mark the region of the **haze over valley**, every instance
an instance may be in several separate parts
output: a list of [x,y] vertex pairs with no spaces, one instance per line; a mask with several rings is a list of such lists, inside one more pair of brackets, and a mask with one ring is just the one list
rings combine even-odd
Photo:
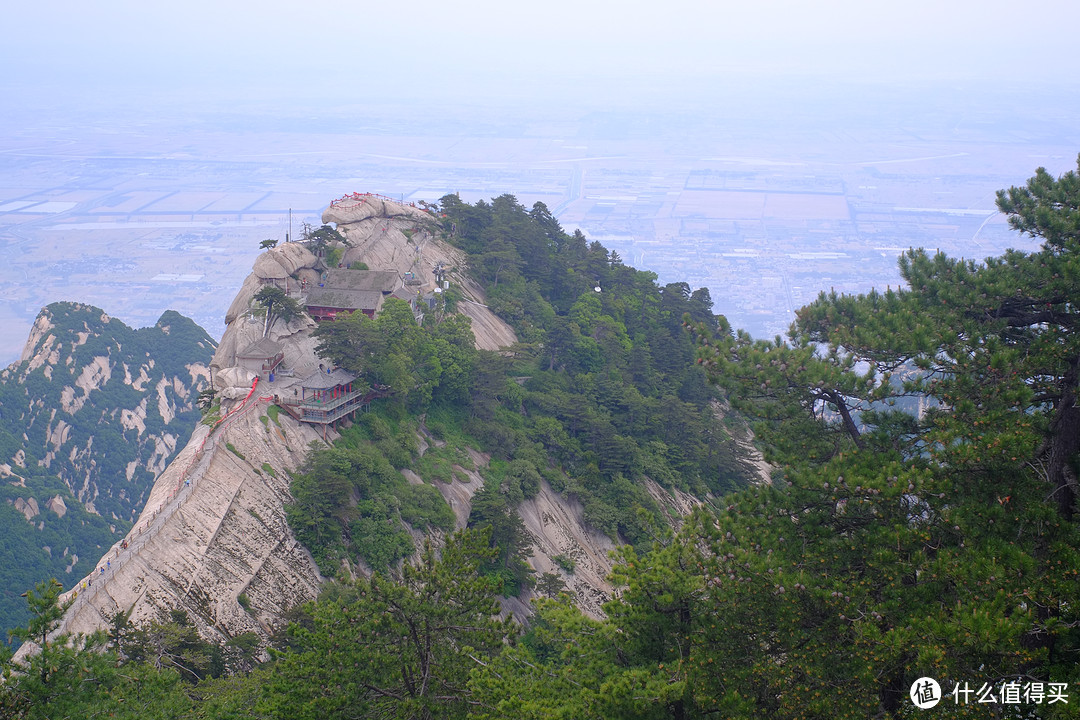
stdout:
[[6,7],[0,95],[0,620],[13,654],[0,642],[0,716],[24,718],[392,718],[905,717],[941,702],[961,714],[1073,717],[1080,678],[1076,577],[1080,567],[1080,318],[1080,106],[1076,0],[855,3],[827,0],[494,3],[186,2],[175,6],[113,0]]
[[407,202],[432,201],[453,192],[469,203],[511,192],[525,207],[543,201],[567,229],[579,229],[620,253],[626,263],[658,273],[660,280],[710,288],[717,312],[759,337],[784,332],[796,309],[830,288],[852,293],[899,283],[895,257],[909,247],[939,248],[950,255],[982,259],[1027,242],[1007,228],[994,206],[994,192],[1041,165],[1056,175],[1074,166],[1079,141],[1077,96],[1045,89],[952,83],[895,86],[845,82],[743,81],[716,79],[655,88],[644,84],[622,98],[612,86],[559,101],[552,96],[456,99],[377,90],[341,101],[307,92],[273,95],[247,90],[196,99],[179,91],[129,95],[87,92],[59,99],[48,87],[8,87],[9,104],[0,119],[0,363],[14,361],[41,306],[62,299],[93,303],[136,326],[151,325],[164,309],[177,309],[220,337],[220,318],[265,238],[286,238],[291,208],[294,238],[305,222],[316,225],[328,201],[354,191],[379,193]]

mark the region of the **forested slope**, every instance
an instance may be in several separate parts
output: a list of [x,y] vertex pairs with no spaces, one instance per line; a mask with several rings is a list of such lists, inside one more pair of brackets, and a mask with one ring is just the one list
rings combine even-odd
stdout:
[[[857,296],[824,295],[800,312],[787,339],[759,342],[689,308],[693,294],[679,294],[697,367],[748,416],[777,470],[772,484],[746,486],[694,511],[676,532],[622,518],[612,489],[635,493],[635,469],[617,465],[591,443],[591,429],[532,397],[565,376],[591,423],[625,427],[590,381],[601,369],[589,363],[592,345],[633,333],[631,314],[663,320],[664,293],[618,294],[611,256],[585,244],[578,265],[527,278],[524,254],[500,232],[495,208],[512,200],[466,207],[444,199],[452,233],[482,259],[476,265],[491,285],[492,302],[515,310],[525,358],[473,359],[511,365],[521,383],[496,381],[458,416],[439,408],[441,382],[399,403],[428,409],[449,430],[473,433],[510,462],[531,461],[537,473],[564,471],[571,492],[595,491],[594,518],[613,508],[615,532],[644,536],[622,547],[613,580],[621,590],[600,619],[588,618],[553,587],[525,628],[498,620],[493,600],[506,584],[493,582],[490,567],[501,551],[495,522],[475,522],[472,532],[451,536],[441,553],[428,546],[393,580],[382,574],[329,586],[320,601],[302,608],[278,642],[275,660],[249,671],[235,647],[233,676],[213,682],[209,659],[199,665],[198,680],[132,660],[122,677],[110,672],[118,657],[145,658],[148,637],[120,631],[104,657],[53,647],[0,696],[5,711],[30,718],[108,708],[133,717],[116,699],[129,697],[163,717],[349,718],[903,718],[919,714],[909,694],[920,677],[936,681],[939,717],[1076,717],[1079,648],[1076,401],[1080,355],[1075,299],[1080,293],[1080,174],[1051,178],[1041,169],[1028,185],[1000,193],[999,206],[1017,230],[1042,238],[1043,248],[973,263],[912,250],[901,262],[906,288]],[[542,417],[571,451],[542,467],[520,452],[530,439]],[[529,288],[576,281],[581,290],[545,307]],[[632,345],[607,350],[628,362],[607,372],[648,399],[629,367]],[[697,453],[676,482],[713,483]],[[441,374],[430,363],[398,387],[412,389]],[[672,459],[632,438],[636,462]],[[412,369],[400,363],[363,368],[386,379]],[[490,485],[509,500],[526,473]],[[925,398],[924,414],[902,411],[890,401]],[[175,641],[161,657],[198,658]],[[395,437],[392,428],[367,430],[376,444]],[[101,690],[76,681],[91,671],[100,679]],[[665,441],[658,427],[647,443]]]
[[[545,486],[583,506],[584,522],[618,542],[641,543],[678,518],[668,516],[679,491],[704,500],[750,482],[755,472],[735,436],[746,431],[722,412],[722,398],[693,360],[693,340],[682,326],[684,314],[717,328],[707,289],[693,292],[684,283],[658,287],[655,275],[631,269],[597,243],[564,233],[541,203],[529,213],[509,195],[469,207],[448,196],[440,211],[444,234],[468,253],[468,270],[483,284],[490,308],[513,324],[521,342],[497,352],[475,349],[467,317],[454,311],[468,301],[452,285],[418,326],[407,303],[391,298],[373,321],[356,315],[320,326],[315,332],[324,358],[359,375],[387,392],[334,449],[318,453],[293,486],[292,525],[297,535],[312,551],[325,575],[337,574],[342,559],[363,560],[370,568],[385,569],[416,549],[407,529],[453,528],[455,516],[430,486],[407,484],[398,471],[407,471],[430,483],[451,482],[455,467],[474,469],[469,450],[480,450],[491,459],[480,468],[484,487],[471,492],[469,526],[490,528],[498,556],[487,568],[506,594],[518,595],[535,581],[526,564],[531,540],[517,512],[522,503],[536,498]],[[568,556],[548,579],[549,585],[568,580],[575,560]],[[417,439],[431,446],[422,458]]]
[[20,360],[0,373],[0,546],[0,627],[9,628],[26,621],[26,604],[20,594],[40,580],[55,576],[68,585],[90,572],[105,550],[123,536],[142,508],[155,478],[191,433],[200,416],[195,399],[208,377],[207,367],[215,342],[191,320],[168,310],[153,327],[133,329],[95,307],[70,303],[54,303],[41,310]]

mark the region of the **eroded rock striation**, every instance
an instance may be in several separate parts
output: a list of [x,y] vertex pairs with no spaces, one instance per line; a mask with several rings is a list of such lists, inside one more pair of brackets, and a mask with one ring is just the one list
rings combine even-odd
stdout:
[[171,311],[164,314],[155,326],[135,330],[92,306],[69,303],[55,303],[43,308],[34,324],[19,361],[0,372],[0,453],[0,461],[9,466],[26,467],[27,461],[62,479],[81,504],[111,521],[131,522],[145,503],[156,475],[162,471],[177,447],[185,442],[197,417],[196,396],[209,378],[208,362],[214,348],[213,340],[190,320]]
[[[273,284],[301,301],[327,270],[322,260],[300,244],[284,244],[261,254],[226,314],[227,328],[210,365],[219,402],[173,463],[161,474],[133,531],[103,556],[97,572],[87,577],[67,596],[75,599],[63,622],[63,631],[85,633],[106,627],[117,612],[127,613],[133,622],[161,616],[167,610],[184,609],[204,637],[223,640],[251,630],[265,637],[279,625],[285,609],[316,597],[322,579],[312,559],[291,533],[285,517],[290,472],[301,466],[312,442],[335,439],[333,430],[301,423],[286,414],[269,411],[277,396],[289,396],[300,379],[322,368],[311,333],[316,324],[307,314],[288,322],[269,322],[254,299],[260,289]],[[478,348],[499,349],[516,341],[513,331],[486,307],[482,290],[466,277],[464,254],[440,240],[434,218],[423,210],[369,195],[333,203],[323,216],[348,239],[341,264],[364,263],[372,270],[395,272],[408,294],[431,292],[436,288],[435,267],[462,289]],[[605,580],[611,568],[612,540],[584,525],[581,506],[546,487],[519,510],[534,541],[530,560],[538,573],[553,569],[557,555],[572,558],[576,568],[567,585],[585,610],[595,615],[612,591]],[[463,527],[469,515],[471,498],[484,481],[477,471],[456,467],[460,479],[437,485]],[[274,380],[242,358],[260,349],[273,353],[280,348],[281,360],[273,362]],[[528,613],[527,596],[507,605],[515,613]],[[474,451],[475,465],[482,466],[488,458]]]

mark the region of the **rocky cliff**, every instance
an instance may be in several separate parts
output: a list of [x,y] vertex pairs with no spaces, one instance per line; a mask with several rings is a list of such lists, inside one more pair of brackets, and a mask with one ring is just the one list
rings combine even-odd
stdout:
[[[292,536],[285,518],[290,472],[301,466],[311,442],[322,441],[322,432],[272,408],[275,395],[287,395],[303,377],[321,368],[311,333],[316,323],[307,316],[268,323],[254,296],[269,283],[300,297],[322,277],[321,260],[297,243],[272,248],[258,258],[227,313],[227,328],[211,363],[214,387],[222,400],[192,438],[188,445],[159,478],[133,531],[103,556],[97,569],[69,595],[74,601],[63,622],[62,631],[83,633],[105,627],[117,612],[128,613],[134,623],[178,607],[186,611],[204,636],[222,640],[250,630],[265,636],[280,622],[282,610],[315,597],[322,579],[312,559]],[[464,255],[439,239],[435,219],[425,211],[372,196],[351,196],[333,204],[324,215],[347,239],[342,265],[363,261],[372,270],[394,271],[413,294],[434,290],[437,264],[465,298],[459,306],[471,319],[478,348],[497,349],[515,342],[514,332],[485,307],[483,292],[465,276]],[[576,567],[566,584],[586,610],[595,614],[612,589],[606,584],[612,540],[582,524],[582,508],[546,487],[519,510],[533,539],[531,563],[539,573],[555,568],[554,556],[572,557]],[[463,527],[468,517],[471,497],[484,482],[476,471],[456,466],[458,480],[436,484]],[[280,347],[283,357],[272,382],[244,366],[238,356],[263,337]],[[509,611],[527,612],[527,597],[507,603]],[[482,466],[487,458],[475,452],[475,462]]]
[[163,470],[174,452],[185,443],[198,417],[196,395],[209,379],[208,363],[216,343],[190,320],[172,311],[165,313],[154,327],[133,330],[94,306],[56,302],[40,311],[19,361],[0,372],[0,476],[12,474],[12,466],[35,464],[60,477],[83,505],[109,519],[131,522],[144,505],[155,477]]
[[463,293],[465,300],[458,309],[471,319],[477,347],[486,350],[496,350],[513,344],[516,340],[513,330],[485,307],[483,290],[465,271],[467,267],[464,252],[439,240],[436,220],[430,214],[413,206],[400,204],[373,195],[351,195],[336,201],[323,213],[323,222],[334,222],[352,245],[343,255],[343,265],[361,261],[373,269],[393,270],[402,275],[412,272],[421,282],[417,289],[434,290],[433,268],[440,265],[446,269],[446,278]]
[[68,586],[91,569],[102,552],[126,533],[145,505],[156,478],[179,448],[184,447],[200,415],[195,400],[209,378],[208,364],[216,344],[199,326],[176,313],[167,311],[153,327],[133,329],[95,307],[73,303],[54,303],[41,310],[19,360],[0,372],[0,531],[5,541],[0,548],[0,630],[26,622],[26,602],[19,594],[45,578],[55,577]]

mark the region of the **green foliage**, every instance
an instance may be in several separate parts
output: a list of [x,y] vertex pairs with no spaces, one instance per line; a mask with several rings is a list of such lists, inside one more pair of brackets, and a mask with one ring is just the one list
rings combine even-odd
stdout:
[[692,291],[684,282],[657,287],[655,274],[630,269],[598,243],[588,243],[581,233],[565,234],[542,202],[526,212],[511,195],[470,206],[450,195],[441,201],[448,220],[457,229],[453,240],[470,253],[470,266],[486,287],[489,305],[512,324],[523,341],[512,358],[481,352],[473,364],[470,415],[463,427],[499,460],[525,459],[551,486],[582,498],[588,521],[608,533],[637,543],[647,538],[638,513],[658,511],[642,484],[645,478],[703,496],[743,486],[754,474],[728,427],[718,421],[722,396],[705,382],[705,372],[694,364],[694,340],[681,328],[685,314],[718,330],[723,320],[713,315],[708,290]]
[[482,568],[494,584],[505,596],[517,596],[531,584],[531,570],[524,560],[530,541],[523,522],[516,509],[524,498],[519,478],[505,471],[501,472],[497,470],[488,474],[483,487],[473,495],[468,527],[481,528],[488,532],[492,549],[497,553]]
[[463,293],[460,288],[455,285],[451,284],[448,288],[444,288],[441,294],[441,300],[443,304],[443,308],[446,313],[454,313],[458,311],[458,306],[465,298]]
[[[29,369],[30,360],[12,366],[0,374],[0,463],[16,466],[13,457],[20,449],[39,459],[46,455],[48,429],[62,423],[71,426],[49,464],[48,473],[62,477],[70,487],[81,487],[85,481],[96,487],[95,506],[103,516],[130,520],[142,506],[153,476],[148,473],[128,479],[126,469],[131,460],[144,467],[158,446],[149,435],[173,434],[185,442],[199,414],[193,403],[204,382],[191,374],[188,365],[209,363],[215,342],[196,324],[171,310],[163,313],[155,326],[134,330],[91,306],[56,302],[42,310],[42,320],[52,325],[35,350],[48,356],[47,345],[58,354],[56,362]],[[108,381],[85,395],[77,388],[74,398],[82,405],[78,410],[66,411],[60,397],[64,386],[76,386],[75,380],[88,364],[108,365]],[[156,385],[165,379],[164,399],[176,409],[176,416],[167,424],[157,408]],[[123,409],[144,416],[144,430],[122,428],[119,417]],[[155,396],[142,411],[139,406],[148,395]],[[194,392],[174,387],[176,380]]]
[[354,270],[369,270],[368,264],[363,262],[357,261],[350,264],[349,269]]
[[281,656],[273,677],[269,679],[256,710],[274,718],[377,717],[400,718],[461,718],[470,711],[472,696],[467,686],[470,669],[490,661],[503,648],[506,637],[514,632],[511,620],[497,620],[498,606],[486,581],[479,575],[477,562],[485,557],[486,537],[473,533],[451,535],[440,554],[428,543],[417,564],[404,566],[400,585],[379,574],[334,591],[310,609],[310,623],[290,627],[291,651]]
[[[63,589],[62,585],[54,578],[49,581],[38,583],[35,588],[24,593],[32,617],[26,628],[17,628],[10,631],[10,636],[21,641],[33,641],[45,653],[49,647],[48,636],[58,625],[67,607],[59,604],[59,596]],[[41,673],[43,682],[47,681],[48,663],[43,663]]]
[[315,230],[305,222],[303,232],[303,241],[317,257],[324,257],[328,249],[333,246],[348,245],[347,239],[338,231],[329,225],[324,224]]
[[346,430],[335,448],[313,448],[303,472],[294,477],[290,487],[295,502],[286,507],[288,521],[297,538],[309,548],[324,574],[334,577],[341,562],[350,558],[362,560],[374,569],[385,570],[413,551],[411,538],[402,522],[417,529],[436,528],[448,531],[454,527],[455,516],[438,491],[428,485],[410,485],[395,468],[394,459],[405,458],[404,467],[416,456],[415,425],[404,421],[396,429],[379,413],[364,414],[362,424]]
[[0,689],[0,716],[14,720],[53,720],[57,718],[109,717],[124,720],[142,720],[146,718],[183,720],[192,717],[192,702],[185,693],[175,671],[155,669],[144,663],[124,663],[115,652],[104,649],[101,635],[73,640],[73,645],[60,648],[49,659],[52,669],[48,683],[37,682],[36,668],[45,660],[39,655],[31,659],[29,673],[11,677]]
[[[999,192],[998,203],[1013,227],[1047,240],[1037,253],[1010,252],[979,264],[911,250],[899,262],[907,288],[857,296],[826,294],[799,312],[788,341],[752,345],[743,338],[711,338],[699,328],[703,360],[718,380],[770,400],[759,407],[760,429],[791,482],[785,492],[749,492],[720,517],[706,571],[718,579],[718,603],[744,609],[737,622],[755,637],[767,632],[778,653],[796,653],[787,666],[803,679],[792,694],[760,682],[777,660],[759,652],[738,686],[758,685],[758,710],[791,716],[827,685],[838,706],[896,712],[912,679],[922,674],[959,680],[991,668],[994,677],[1020,676],[1072,680],[1076,670],[1060,661],[1080,640],[1070,628],[1077,620],[1060,592],[1078,568],[1075,477],[1080,421],[1075,401],[1080,353],[1072,302],[1080,260],[1075,220],[1080,202],[1076,172],[1053,181],[1042,169],[1025,187]],[[907,398],[921,398],[927,412],[913,415],[895,408]],[[783,587],[786,595],[767,607],[753,600],[767,594],[766,573],[774,595]],[[731,656],[749,650],[747,642],[723,642]],[[769,547],[770,558],[751,550]]]
[[352,543],[356,556],[367,563],[368,567],[384,572],[389,568],[394,567],[400,559],[412,553],[415,548],[411,536],[400,520],[394,517],[396,508],[389,507],[379,499],[360,501],[356,508],[356,517],[349,526]]
[[57,602],[62,586],[53,579],[25,593],[32,618],[27,626],[11,632],[14,637],[36,643],[38,649],[23,663],[15,664],[8,660],[4,663],[3,682],[0,686],[0,715],[6,718],[33,720],[63,717],[86,717],[100,713],[133,720],[142,717],[182,718],[191,706],[178,687],[175,674],[136,666],[120,669],[119,657],[105,649],[104,633],[74,638],[64,635],[48,639],[66,608]]
[[246,460],[245,456],[230,442],[226,442],[226,448],[235,455],[242,460]]
[[535,593],[540,597],[554,598],[567,591],[566,583],[557,573],[545,572],[537,580],[534,586]]
[[435,482],[450,483],[453,479],[453,471],[452,460],[446,457],[446,453],[430,449],[414,464],[414,469],[421,478],[428,482]]
[[262,465],[262,470],[272,477],[276,478],[277,474],[273,467],[271,466],[269,462],[264,462]]
[[[117,538],[108,520],[87,511],[60,480],[50,475],[28,475],[23,480],[25,488],[14,486],[7,483],[0,485],[0,525],[5,531],[0,537],[0,577],[4,578],[6,591],[0,594],[0,617],[5,619],[4,631],[28,620],[26,603],[20,595],[24,588],[31,588],[42,581],[42,577],[74,579],[83,577],[94,569],[94,563]],[[24,502],[29,498],[35,498],[42,513],[29,520],[13,506],[21,498]],[[68,509],[63,518],[47,509],[45,503],[53,497],[61,497]],[[77,563],[72,553],[79,554]]]
[[284,290],[273,285],[265,285],[255,295],[253,300],[264,308],[271,317],[271,325],[276,319],[280,319],[286,323],[304,315],[304,309],[296,299],[288,296]]
[[[195,684],[209,676],[215,669],[215,656],[220,649],[201,639],[186,612],[182,610],[171,610],[167,620],[152,620],[142,625],[133,627],[121,622],[117,642],[118,649],[131,661],[145,663],[156,669],[168,669],[176,671],[184,682]],[[222,670],[219,665],[217,672]]]
[[272,404],[267,407],[267,416],[279,427],[281,426],[280,422],[279,417],[281,409],[277,404]]
[[[999,193],[999,205],[1015,228],[1047,238],[1042,249],[1031,254],[1013,250],[979,264],[913,250],[901,257],[900,269],[908,288],[853,297],[825,293],[799,313],[788,344],[778,340],[770,347],[722,337],[711,340],[699,330],[706,348],[700,356],[717,378],[751,392],[747,386],[758,382],[771,403],[757,410],[774,427],[761,429],[778,443],[793,437],[784,425],[806,427],[800,445],[777,446],[777,458],[793,462],[802,455],[825,462],[852,448],[894,450],[909,458],[926,456],[972,478],[1022,472],[1025,466],[1037,466],[1065,518],[1075,513],[1076,489],[1075,459],[1080,448],[1080,411],[1074,402],[1080,373],[1080,336],[1075,332],[1076,310],[1072,302],[1079,265],[1076,231],[1069,234],[1080,198],[1075,171],[1054,182],[1042,170],[1026,186]],[[881,402],[918,397],[930,408],[921,418],[904,417]],[[821,414],[837,418],[833,423],[816,422]],[[857,363],[869,369],[861,376],[852,371]],[[863,410],[862,427],[854,415]]]
[[[1007,679],[1076,685],[1080,619],[1073,597],[1080,556],[1074,489],[1079,441],[1074,416],[1080,346],[1073,333],[1080,189],[1075,172],[1054,181],[1042,171],[1024,188],[1001,193],[998,201],[1015,228],[1045,237],[1043,249],[972,264],[912,250],[900,262],[908,288],[854,297],[826,294],[799,312],[787,341],[759,342],[692,320],[710,378],[729,387],[733,401],[758,417],[758,429],[784,478],[730,495],[716,508],[698,508],[674,537],[662,537],[644,555],[625,545],[612,580],[621,589],[598,623],[563,605],[542,605],[535,626],[519,645],[473,675],[474,690],[493,717],[905,717],[911,713],[907,692],[915,678],[933,676],[948,693],[955,684],[996,685]],[[1027,705],[1016,716],[1071,717],[1076,711],[1064,705]],[[949,716],[998,716],[998,709],[972,703]],[[926,412],[906,414],[902,402],[920,398]]]
[[199,392],[196,403],[200,410],[205,414],[210,413],[216,405],[217,394],[213,387],[208,386]]
[[202,424],[212,427],[216,426],[221,419],[221,409],[220,404],[209,406],[201,420]]
[[[90,572],[103,552],[127,532],[146,499],[156,476],[145,467],[158,461],[159,439],[166,434],[174,436],[178,448],[184,446],[200,414],[194,403],[203,383],[187,366],[209,363],[215,342],[191,321],[172,311],[164,312],[154,326],[135,330],[91,306],[56,302],[42,309],[41,320],[52,327],[41,337],[34,353],[53,360],[30,370],[31,359],[0,370],[0,464],[9,465],[15,476],[0,484],[0,588],[0,628],[6,629],[28,621],[27,609],[18,594],[43,580],[57,577],[69,586]],[[92,362],[107,373],[107,381],[85,394],[75,381]],[[167,424],[158,409],[158,387],[163,381],[161,393],[176,415]],[[39,512],[28,519],[13,506],[34,500]],[[141,427],[124,427],[120,416],[126,412],[141,418]],[[73,387],[77,409],[60,398],[63,387]],[[96,513],[87,512],[80,500],[92,497]],[[66,510],[54,504],[62,500]]]
[[471,366],[476,353],[468,319],[463,316],[453,316],[432,327],[418,327],[407,302],[390,297],[377,317],[372,320],[358,313],[319,326],[314,333],[319,342],[318,353],[335,364],[360,374],[369,384],[389,386],[394,392],[394,400],[415,410],[421,410],[432,404],[467,402]]
[[474,670],[471,685],[478,707],[475,717],[489,719],[514,717],[529,720],[558,717],[597,720],[609,718],[652,719],[703,717],[703,713],[687,712],[684,680],[678,663],[660,662],[633,654],[632,642],[621,637],[615,623],[588,619],[565,598],[558,600],[544,600],[539,603],[528,632],[516,645],[508,647],[490,663]]
[[[528,213],[510,196],[466,206],[453,198],[443,198],[447,222],[457,226],[455,240],[471,254],[470,265],[487,286],[489,304],[508,319],[527,342],[515,348],[515,357],[477,351],[465,317],[435,313],[440,321],[417,327],[405,303],[391,300],[375,320],[354,316],[320,326],[316,332],[321,356],[364,377],[369,384],[392,387],[393,402],[416,413],[456,412],[448,426],[475,444],[495,456],[491,469],[502,482],[507,462],[514,477],[508,513],[520,499],[534,496],[546,480],[553,488],[582,498],[588,521],[612,536],[638,542],[647,539],[640,513],[659,511],[643,484],[646,478],[704,496],[741,486],[754,474],[729,430],[717,421],[720,396],[705,383],[705,372],[693,364],[694,346],[681,324],[685,314],[718,327],[707,291],[692,291],[684,283],[658,288],[655,275],[629,269],[597,243],[589,244],[581,234],[565,235],[541,203]],[[451,481],[455,460],[436,452],[418,461],[385,439],[374,438],[395,468],[411,463],[425,480]]]
[[[416,433],[442,440],[425,469],[433,477],[478,438],[493,455],[468,523],[477,530],[451,536],[440,556],[429,543],[396,584],[379,572],[353,583],[331,583],[320,600],[296,611],[273,664],[225,681],[207,681],[216,671],[247,673],[258,644],[249,636],[216,651],[192,637],[182,616],[129,633],[119,616],[115,636],[124,653],[102,650],[100,637],[71,645],[58,638],[20,674],[8,673],[0,691],[4,717],[120,717],[395,718],[850,718],[914,716],[906,694],[915,678],[931,675],[945,688],[1011,680],[1080,683],[1080,610],[1075,601],[1080,539],[1075,503],[1077,339],[1073,337],[1080,184],[1075,173],[1054,181],[1041,171],[1027,186],[998,197],[1016,228],[1045,237],[1044,249],[971,264],[913,251],[901,263],[909,288],[854,297],[825,295],[800,312],[788,340],[756,342],[703,315],[708,299],[677,285],[624,300],[629,313],[609,309],[611,277],[600,298],[554,296],[546,311],[522,302],[521,315],[548,344],[473,357],[468,404],[424,403],[423,425],[400,403],[387,403],[345,432],[336,447],[317,451],[294,481],[289,523],[325,567],[360,556],[374,567],[390,568],[414,548],[403,523],[452,525],[453,517],[432,486],[406,484],[391,458],[417,464]],[[544,485],[561,479],[598,526],[639,541],[620,548],[604,619],[590,619],[571,604],[558,573],[545,573],[535,585],[541,600],[525,634],[496,618],[495,594],[529,581],[518,563],[526,540],[515,507]],[[745,487],[691,513],[676,533],[659,529],[638,484],[641,474],[671,486],[699,482],[710,435],[701,428],[715,399],[704,373],[754,416],[771,458],[782,465],[774,484]],[[702,368],[691,374],[649,341],[636,313],[665,326],[664,303],[695,329]],[[455,219],[459,243],[480,245],[495,222],[492,207],[443,200]],[[547,280],[530,279],[531,261],[487,270],[502,289],[576,279],[549,263]],[[30,594],[35,616],[24,636],[42,638],[56,618],[56,585]],[[1016,717],[1074,718],[1071,702],[1013,707]],[[938,711],[949,717],[999,717],[1002,705],[955,706],[947,696]],[[530,215],[552,245],[575,247],[540,206]],[[603,348],[601,361],[626,353],[626,365],[598,366],[588,337]],[[524,296],[505,291],[505,308]],[[924,413],[904,410],[921,400]]]

